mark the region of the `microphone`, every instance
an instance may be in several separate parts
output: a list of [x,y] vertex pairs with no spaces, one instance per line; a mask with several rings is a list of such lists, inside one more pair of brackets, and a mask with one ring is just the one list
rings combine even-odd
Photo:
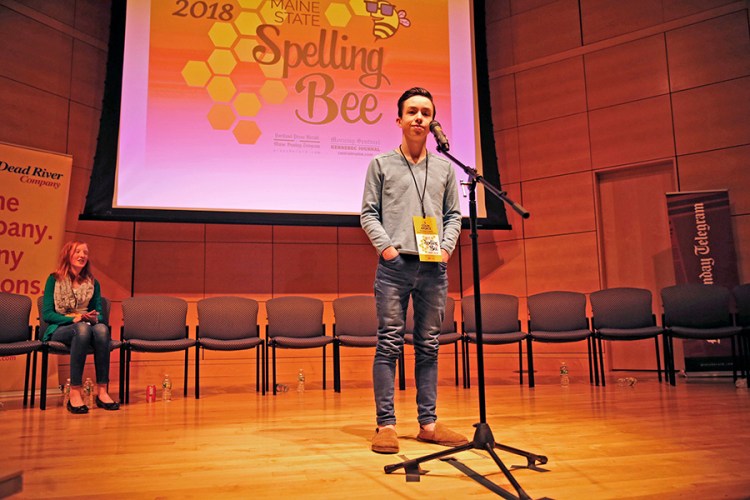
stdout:
[[439,150],[445,152],[449,151],[450,148],[448,140],[443,131],[441,126],[439,122],[433,120],[429,125],[430,130],[433,134],[438,145]]

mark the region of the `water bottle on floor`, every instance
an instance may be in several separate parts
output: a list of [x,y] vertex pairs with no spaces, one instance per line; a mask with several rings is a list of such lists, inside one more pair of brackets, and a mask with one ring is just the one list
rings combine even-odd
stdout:
[[170,402],[172,398],[172,383],[170,378],[166,373],[162,383],[163,392],[162,393],[163,402]]
[[68,378],[63,388],[63,407],[66,407],[68,402],[70,398],[71,387],[70,382],[70,378]]
[[568,368],[566,362],[562,361],[560,368],[560,383],[562,387],[568,387],[569,385],[569,377]]

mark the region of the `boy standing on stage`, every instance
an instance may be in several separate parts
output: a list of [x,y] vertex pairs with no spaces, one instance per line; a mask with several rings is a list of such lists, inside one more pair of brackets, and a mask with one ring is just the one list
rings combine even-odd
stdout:
[[416,87],[404,92],[398,102],[397,125],[402,129],[402,141],[397,149],[376,156],[369,164],[362,203],[361,224],[380,256],[374,285],[379,322],[377,344],[373,367],[373,379],[378,427],[372,441],[372,450],[379,453],[395,453],[399,451],[394,404],[394,385],[396,365],[403,346],[408,301],[412,298],[414,317],[415,376],[417,391],[418,421],[420,425],[418,440],[448,446],[458,446],[468,442],[466,437],[448,429],[436,421],[438,338],[444,316],[447,293],[447,263],[457,243],[461,225],[461,217],[455,172],[448,161],[427,151],[426,144],[430,122],[434,119],[435,108],[430,91]]

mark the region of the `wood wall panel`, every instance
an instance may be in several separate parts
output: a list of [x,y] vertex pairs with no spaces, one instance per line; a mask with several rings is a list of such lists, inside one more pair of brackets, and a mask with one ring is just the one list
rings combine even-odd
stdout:
[[73,46],[71,93],[71,100],[101,110],[103,96],[107,57],[107,52],[79,40],[75,40]]
[[494,130],[500,130],[518,126],[516,90],[515,79],[513,75],[490,79],[490,92],[492,104],[492,118]]
[[673,264],[665,193],[677,190],[672,159],[659,163],[596,172],[597,206],[602,266],[602,285],[607,288],[625,286],[647,288],[657,297],[662,287],[674,284]]
[[591,147],[592,162],[595,168],[640,162],[673,156],[674,152],[672,121],[669,96],[661,96],[593,111],[590,113]]
[[375,274],[378,262],[378,256],[372,245],[368,244],[341,244],[337,246],[337,274],[338,278],[337,289],[339,294],[363,294],[370,295],[374,293],[373,288]]
[[67,152],[73,156],[73,165],[90,171],[93,166],[93,161],[96,150],[99,127],[100,115],[100,110],[72,101],[70,102],[69,127],[69,131],[67,145]]
[[750,145],[733,148],[723,149],[678,157],[679,186],[682,191],[700,190],[729,189],[732,215],[743,214],[750,214]]
[[518,105],[518,125],[523,125],[574,114],[586,112],[586,93],[583,64],[583,58],[575,57],[522,72],[516,74],[516,90]]
[[[524,297],[526,293],[524,242],[520,240],[513,241],[480,243],[478,247],[479,257],[480,283],[481,293],[503,293]],[[473,268],[473,262],[471,256],[471,245],[462,246],[463,256],[462,260],[463,286],[463,295],[474,295]]]
[[75,6],[76,0],[57,0],[53,1],[47,0],[22,0],[20,3],[44,16],[48,16],[58,21],[71,26],[74,24],[75,14]]
[[533,215],[524,222],[524,235],[528,238],[561,234],[582,232],[596,230],[593,194],[592,175],[589,171],[526,182],[522,185],[524,205]]
[[[479,233],[479,239],[480,243],[490,241],[505,241],[523,238],[523,218],[510,207],[506,204],[504,207],[508,222],[513,228],[509,230],[481,230]],[[509,198],[514,201],[523,205],[521,187],[521,183],[508,183],[502,181],[501,189],[506,192]],[[469,233],[468,229],[462,232],[466,237],[466,242],[469,241],[468,237]],[[479,199],[482,199],[485,195],[480,191]]]
[[750,80],[750,76],[685,91],[674,93],[672,98],[674,113],[675,138],[678,155],[736,146],[750,143]]
[[581,6],[581,20],[584,44],[588,44],[656,25],[664,21],[661,1],[647,0],[580,0]]
[[486,38],[488,54],[492,54],[488,59],[488,69],[490,73],[511,66],[515,63],[513,44],[512,23],[509,17],[493,22],[487,22],[487,34]]
[[256,243],[213,242],[205,244],[205,296],[218,295],[233,295],[248,296],[257,300],[266,300],[272,296],[272,245],[268,243]]
[[205,238],[207,242],[261,242],[268,243],[272,242],[272,238],[273,226],[268,226],[237,224],[206,224],[205,229]]
[[709,10],[716,7],[732,3],[732,0],[662,0],[665,20],[670,20],[680,18]]
[[339,244],[361,244],[370,246],[373,250],[373,254],[375,251],[371,244],[367,235],[361,227],[337,227],[337,240]]
[[511,0],[511,13],[515,15],[554,3],[557,0]]
[[134,270],[134,295],[172,295],[191,300],[204,297],[205,253],[205,246],[191,242],[146,241],[138,241],[135,247],[135,258],[137,263]]
[[494,134],[495,142],[495,146],[498,163],[498,167],[501,184],[519,182],[521,178],[521,173],[519,143],[519,132],[517,128],[499,131]]
[[66,213],[66,222],[65,226],[66,230],[73,231],[77,224],[77,220],[85,202],[86,192],[88,188],[91,172],[90,170],[79,168],[74,166],[71,172],[70,185],[68,197],[68,203]]
[[678,91],[744,76],[750,75],[750,36],[748,32],[747,11],[742,11],[672,31],[666,32],[667,49],[669,58],[670,72],[669,76],[672,90]]
[[273,226],[273,239],[275,243],[337,243],[337,228],[333,227]]
[[573,291],[588,293],[599,289],[600,280],[597,253],[596,233],[592,232],[537,238],[525,239],[528,295],[554,290]]
[[523,181],[585,170],[589,170],[591,166],[588,126],[586,113],[579,114],[526,126],[519,128],[519,145],[521,164],[521,176]]
[[192,242],[204,242],[206,225],[202,224],[181,223],[139,222],[136,225],[136,241],[162,241],[169,242],[173,241]]
[[2,112],[2,120],[0,120],[0,136],[4,142],[12,143],[56,152],[65,153],[67,148],[68,100],[52,94],[17,82],[0,76],[0,108]]
[[663,35],[656,35],[602,50],[586,54],[585,59],[586,89],[589,109],[595,109],[669,93],[669,87],[666,52]]
[[739,274],[739,279],[740,283],[750,283],[750,254],[750,214],[732,217],[735,244]]
[[272,279],[274,296],[285,295],[313,295],[325,300],[331,300],[336,297],[338,284],[337,265],[337,246],[333,244],[309,244],[273,243],[273,272]]
[[485,2],[485,14],[486,24],[509,17],[511,14],[511,0],[494,0],[492,1]]
[[108,42],[111,11],[111,3],[107,1],[95,0],[76,0],[75,21],[75,28],[103,42]]
[[559,0],[557,1],[513,16],[512,30],[513,34],[513,51],[515,64],[530,61],[541,57],[571,49],[581,46],[581,39],[578,0]]
[[113,301],[121,301],[131,295],[130,291],[132,278],[132,241],[125,240],[91,234],[71,233],[66,233],[66,241],[74,239],[87,242],[89,247],[92,270],[96,278],[100,282],[102,295]]
[[62,33],[0,5],[0,33],[3,33],[3,48],[0,52],[0,65],[3,75],[15,81],[61,96],[68,96],[70,89],[72,38]]

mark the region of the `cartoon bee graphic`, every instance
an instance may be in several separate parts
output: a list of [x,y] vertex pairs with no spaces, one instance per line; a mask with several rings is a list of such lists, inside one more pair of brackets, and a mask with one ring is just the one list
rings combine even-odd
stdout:
[[411,23],[407,16],[406,10],[397,11],[396,6],[385,0],[365,0],[366,11],[369,13],[373,20],[373,33],[377,39],[386,39],[394,36],[400,26],[409,27]]

